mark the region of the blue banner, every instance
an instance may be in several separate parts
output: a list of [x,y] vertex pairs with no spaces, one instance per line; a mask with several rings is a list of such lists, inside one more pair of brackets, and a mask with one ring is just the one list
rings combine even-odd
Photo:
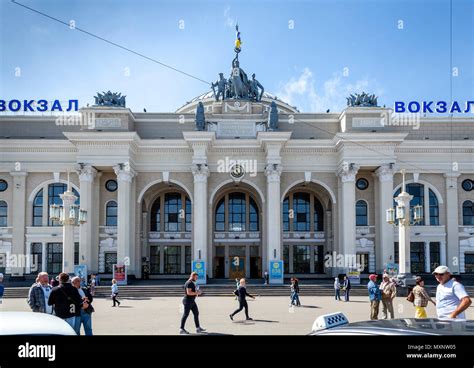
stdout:
[[270,284],[283,284],[284,282],[284,264],[282,260],[274,260],[269,262],[269,278]]
[[198,278],[197,282],[200,284],[206,284],[206,268],[205,261],[197,260],[192,262],[192,271],[197,273],[198,274]]

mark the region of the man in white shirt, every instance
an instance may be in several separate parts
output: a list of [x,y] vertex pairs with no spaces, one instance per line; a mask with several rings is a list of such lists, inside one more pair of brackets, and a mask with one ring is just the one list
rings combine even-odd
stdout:
[[40,272],[37,277],[37,283],[33,284],[29,291],[28,303],[33,312],[38,312],[42,313],[53,314],[53,306],[48,305],[48,301],[50,293],[52,289],[49,283],[49,275],[45,272]]
[[436,306],[438,318],[453,318],[466,319],[465,310],[470,306],[472,302],[463,285],[451,278],[451,274],[449,268],[446,266],[438,266],[433,273],[436,279],[439,283],[436,293]]

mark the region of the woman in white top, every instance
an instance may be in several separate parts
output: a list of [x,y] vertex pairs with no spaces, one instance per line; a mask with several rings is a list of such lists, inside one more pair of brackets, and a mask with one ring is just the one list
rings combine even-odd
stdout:
[[121,303],[117,300],[118,292],[119,292],[117,282],[115,279],[112,279],[112,284],[111,288],[112,290],[112,294],[113,306],[111,307],[115,307],[116,306],[116,302],[117,303],[119,307]]

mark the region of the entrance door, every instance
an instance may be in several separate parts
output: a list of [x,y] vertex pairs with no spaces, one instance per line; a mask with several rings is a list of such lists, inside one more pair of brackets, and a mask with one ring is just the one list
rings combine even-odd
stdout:
[[250,246],[250,278],[261,278],[261,259],[259,256],[259,246]]
[[229,246],[229,278],[231,279],[240,278],[244,278],[245,276],[246,247],[244,246]]

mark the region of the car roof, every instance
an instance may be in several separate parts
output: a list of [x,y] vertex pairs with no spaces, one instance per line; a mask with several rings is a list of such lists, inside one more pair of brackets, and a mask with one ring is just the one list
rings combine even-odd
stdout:
[[423,319],[409,318],[404,319],[382,320],[377,320],[356,322],[345,325],[323,330],[313,332],[312,335],[330,335],[334,334],[341,335],[347,334],[368,335],[474,335],[474,320],[452,320],[432,318]]
[[73,328],[65,321],[53,315],[43,313],[6,311],[4,312],[0,312],[0,335],[75,335]]

